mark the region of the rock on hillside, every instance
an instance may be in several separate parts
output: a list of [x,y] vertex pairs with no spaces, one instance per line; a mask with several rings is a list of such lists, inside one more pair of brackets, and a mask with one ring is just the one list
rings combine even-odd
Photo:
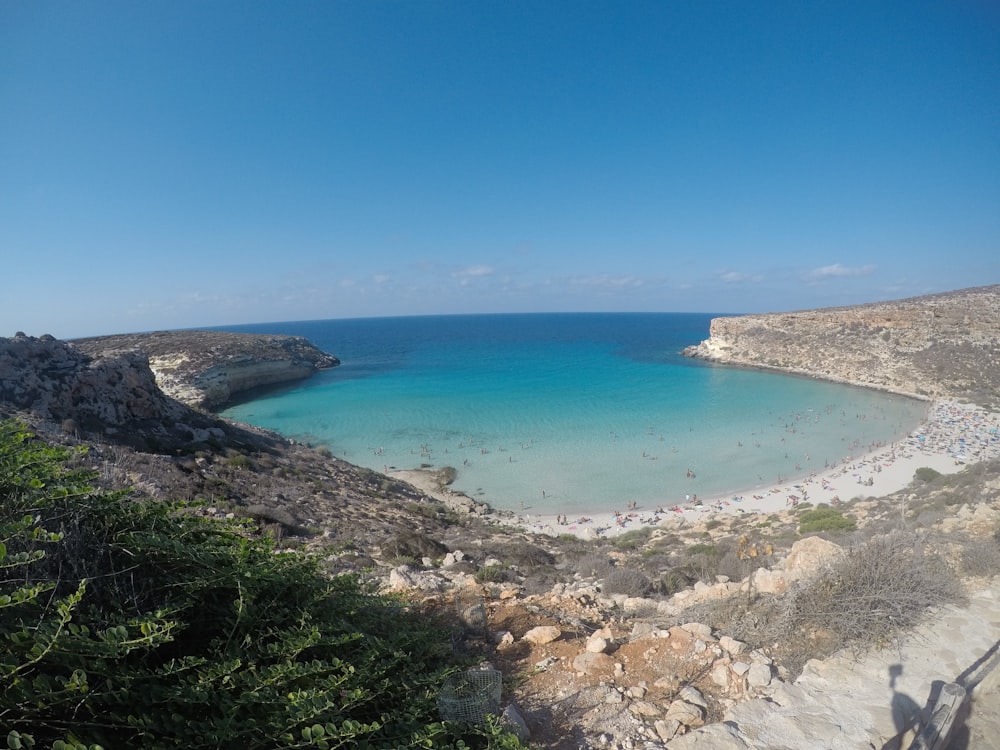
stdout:
[[39,419],[64,424],[66,431],[84,431],[104,435],[140,430],[165,437],[184,418],[189,410],[163,394],[158,387],[144,354],[137,351],[123,351],[98,359],[50,336],[35,338],[20,333],[11,338],[0,338],[0,403],[6,412],[30,414]]
[[717,318],[711,322],[710,338],[684,351],[685,355],[720,363],[776,369],[929,398],[959,398],[990,407],[1000,403],[1000,284],[889,302],[817,310]]
[[145,355],[160,387],[166,394],[192,406],[209,409],[219,408],[239,393],[253,389],[306,378],[320,370],[340,365],[339,359],[320,350],[303,337],[294,336],[236,333],[216,331],[168,331],[142,334],[125,334],[73,340],[72,344],[81,351],[96,358],[131,351],[139,351]]

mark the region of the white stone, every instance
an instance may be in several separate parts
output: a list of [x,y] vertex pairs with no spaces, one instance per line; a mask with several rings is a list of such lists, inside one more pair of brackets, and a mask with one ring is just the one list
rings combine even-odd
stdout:
[[792,579],[799,580],[813,575],[842,554],[842,550],[838,545],[818,537],[807,537],[794,543],[788,555],[781,565],[782,569],[787,572]]
[[645,717],[656,717],[662,715],[662,710],[653,703],[646,701],[639,700],[629,704],[629,711],[635,715]]
[[750,670],[750,665],[743,662],[737,661],[730,664],[730,669],[736,674],[740,676],[744,675]]
[[543,645],[557,640],[561,635],[561,630],[555,626],[538,626],[526,632],[522,639],[535,645]]
[[720,663],[713,666],[709,676],[713,683],[723,689],[728,688],[729,684],[729,669],[727,664]]
[[691,727],[700,726],[703,722],[703,710],[699,707],[682,700],[674,700],[667,710],[666,719],[675,719],[685,726]]
[[748,645],[740,641],[736,640],[729,636],[723,635],[719,640],[720,647],[733,656],[743,653]]
[[748,684],[753,687],[766,687],[771,684],[772,676],[772,670],[770,665],[755,663],[750,668],[747,674]]
[[703,639],[712,639],[712,631],[710,626],[702,623],[690,622],[680,626],[681,628],[696,637]]
[[586,644],[585,651],[592,653],[604,653],[607,649],[609,644],[605,639],[595,634],[589,638]]
[[707,709],[708,704],[702,693],[696,688],[694,686],[686,685],[679,692],[679,697],[686,702]]
[[659,739],[665,743],[673,739],[682,725],[676,719],[666,720],[661,720],[654,721],[654,728]]

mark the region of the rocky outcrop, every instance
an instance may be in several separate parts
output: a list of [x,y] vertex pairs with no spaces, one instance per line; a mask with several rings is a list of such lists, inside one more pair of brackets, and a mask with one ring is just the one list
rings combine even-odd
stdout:
[[51,419],[73,419],[85,425],[118,427],[133,419],[148,420],[174,416],[172,406],[160,393],[144,355],[136,351],[119,353],[113,357],[97,360],[62,342],[47,336],[36,338],[19,334],[9,339],[0,339],[0,400],[18,409],[29,410]]
[[[19,333],[12,338],[0,338],[0,406],[3,412],[13,415],[28,415],[32,418],[59,425],[64,432],[80,432],[106,436],[117,435],[126,442],[147,446],[152,441],[179,442],[205,441],[221,428],[207,423],[203,416],[161,393],[144,353],[135,350],[114,352],[105,357],[95,358],[66,343],[47,336],[36,338]],[[142,436],[138,443],[128,436]]]
[[710,338],[684,351],[685,355],[719,363],[775,369],[928,398],[958,398],[989,407],[1000,404],[1000,284],[890,302],[818,310],[718,318],[711,322]]
[[100,357],[135,351],[143,352],[160,388],[168,395],[191,406],[215,410],[240,393],[254,389],[304,379],[318,371],[339,365],[339,360],[315,347],[303,337],[276,335],[235,333],[215,331],[171,331],[142,334],[117,335],[73,340],[73,345],[90,356]]

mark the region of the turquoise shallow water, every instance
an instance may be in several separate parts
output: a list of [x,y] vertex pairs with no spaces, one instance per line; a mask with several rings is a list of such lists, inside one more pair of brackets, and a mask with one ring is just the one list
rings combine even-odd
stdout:
[[741,491],[818,469],[909,433],[927,413],[925,403],[879,392],[791,376],[707,365],[681,357],[678,351],[707,337],[711,315],[669,314],[538,314],[336,320],[230,327],[226,330],[285,333],[305,336],[344,363],[292,387],[263,394],[225,410],[225,415],[327,447],[353,463],[376,469],[454,466],[459,472],[454,488],[504,509],[576,514],[682,502],[688,493],[706,497]]

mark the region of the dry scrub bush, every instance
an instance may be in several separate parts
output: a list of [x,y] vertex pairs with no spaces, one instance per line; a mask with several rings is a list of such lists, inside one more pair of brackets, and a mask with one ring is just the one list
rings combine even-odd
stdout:
[[584,578],[600,578],[606,576],[612,569],[612,565],[610,560],[606,555],[592,554],[588,554],[583,556],[577,561],[576,566],[577,573]]
[[966,575],[991,577],[1000,573],[1000,539],[996,533],[988,538],[971,540],[962,547],[961,554],[961,564],[962,570]]
[[921,615],[931,608],[960,599],[962,595],[960,582],[944,560],[926,548],[922,537],[912,533],[897,531],[877,536],[853,548],[835,563],[794,593],[788,606],[786,634],[826,631],[837,645],[849,646],[860,652],[886,644],[903,630],[913,626]]
[[651,589],[650,581],[644,574],[636,570],[622,568],[612,570],[604,579],[602,588],[604,593],[609,595],[620,594],[632,597],[641,597],[646,595]]

